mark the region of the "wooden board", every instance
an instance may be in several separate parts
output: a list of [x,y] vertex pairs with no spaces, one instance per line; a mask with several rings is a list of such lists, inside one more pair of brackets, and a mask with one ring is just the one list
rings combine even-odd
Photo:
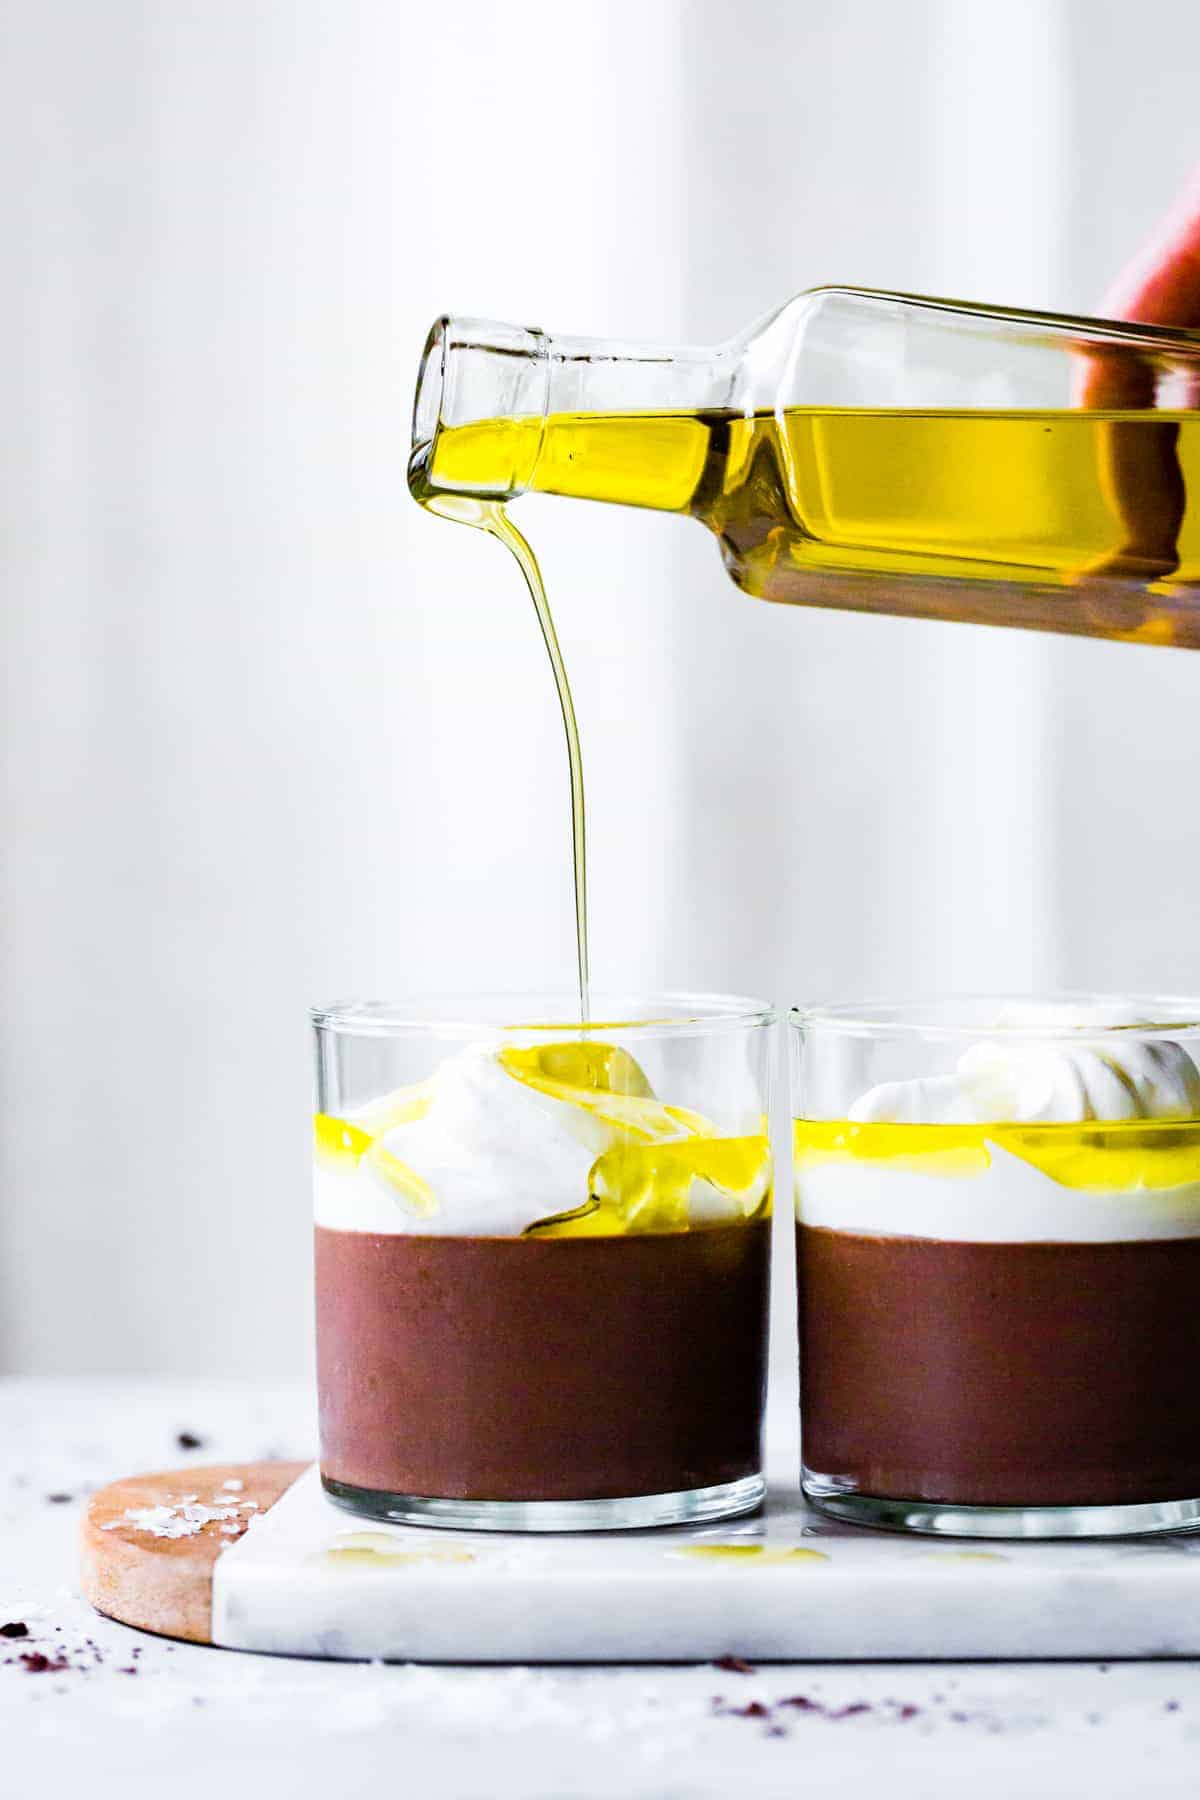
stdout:
[[220,1555],[243,1536],[250,1521],[268,1511],[304,1470],[306,1464],[280,1461],[193,1467],[129,1477],[101,1489],[91,1497],[80,1527],[81,1588],[85,1598],[99,1611],[119,1621],[160,1635],[211,1644],[213,1571]]

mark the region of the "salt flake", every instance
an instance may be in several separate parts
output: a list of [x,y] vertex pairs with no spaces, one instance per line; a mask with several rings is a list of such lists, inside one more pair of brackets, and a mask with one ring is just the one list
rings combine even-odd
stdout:
[[126,1525],[158,1538],[179,1539],[197,1534],[210,1522],[236,1520],[237,1508],[233,1505],[205,1505],[197,1503],[197,1496],[190,1496],[173,1505],[161,1504],[153,1506],[127,1509],[121,1518],[107,1522],[101,1528],[106,1531]]

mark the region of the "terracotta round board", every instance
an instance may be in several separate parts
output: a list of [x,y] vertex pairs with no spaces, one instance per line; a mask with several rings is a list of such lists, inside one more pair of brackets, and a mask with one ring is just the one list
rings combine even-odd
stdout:
[[164,1636],[211,1644],[213,1569],[220,1554],[243,1534],[250,1519],[271,1507],[308,1466],[304,1463],[274,1461],[186,1468],[125,1478],[94,1493],[79,1527],[82,1594],[97,1610],[121,1622]]

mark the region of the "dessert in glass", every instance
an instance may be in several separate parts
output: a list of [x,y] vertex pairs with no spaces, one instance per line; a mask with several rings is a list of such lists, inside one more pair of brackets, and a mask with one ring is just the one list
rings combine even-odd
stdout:
[[1200,1355],[1200,1001],[1080,995],[1039,1002],[990,1000],[801,1010],[791,1016],[801,1351],[802,1488],[820,1510],[862,1524],[976,1536],[1117,1536],[1200,1524],[1200,1418],[1195,1373]]
[[315,1213],[317,1350],[322,1482],[335,1501],[374,1518],[503,1530],[588,1530],[714,1519],[754,1510],[763,1496],[760,1437],[765,1387],[772,1180],[766,1120],[773,1013],[755,1001],[673,994],[647,999],[593,996],[592,1019],[581,1025],[577,1001],[534,996],[398,1005],[351,1003],[316,1009]]

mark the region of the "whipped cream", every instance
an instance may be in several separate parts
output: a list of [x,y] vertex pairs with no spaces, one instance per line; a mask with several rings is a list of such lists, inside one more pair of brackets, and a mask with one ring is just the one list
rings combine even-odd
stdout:
[[991,1039],[966,1050],[952,1075],[881,1084],[866,1092],[849,1110],[853,1122],[940,1123],[1038,1123],[1200,1118],[1200,1071],[1184,1046],[1168,1040],[1087,1036],[1088,1030],[1151,1025],[1133,1010],[1116,1004],[1083,1008],[1054,1003],[1041,1006],[1005,1007],[996,1020],[999,1027],[1036,1029],[1060,1028],[1071,1036],[1048,1043]]
[[[589,1196],[589,1179],[600,1155],[629,1141],[625,1115],[631,1115],[635,1138],[647,1132],[656,1143],[683,1140],[707,1122],[655,1102],[631,1058],[627,1066],[638,1078],[631,1092],[593,1092],[551,1080],[541,1087],[508,1071],[497,1048],[479,1043],[449,1058],[437,1069],[418,1108],[406,1108],[403,1096],[386,1096],[344,1116],[351,1140],[345,1153],[316,1159],[314,1177],[316,1222],[327,1228],[384,1234],[516,1236],[535,1223],[584,1205]],[[711,1225],[746,1216],[746,1200],[696,1176],[687,1193],[686,1214],[689,1225]],[[379,1129],[391,1110],[420,1112]],[[770,1166],[765,1164],[757,1201],[766,1192]],[[368,1141],[363,1148],[353,1138],[358,1129]]]
[[953,1242],[1127,1242],[1200,1236],[1200,1181],[1162,1189],[1085,1190],[1068,1188],[1034,1166],[993,1143],[986,1144],[991,1164],[973,1175],[948,1175],[889,1167],[871,1160],[815,1163],[797,1171],[797,1215],[806,1226],[872,1235],[914,1237]]
[[[951,1074],[877,1085],[852,1105],[847,1116],[855,1123],[967,1126],[1059,1125],[1200,1119],[1200,1070],[1183,1045],[1166,1039],[1137,1037],[1135,1028],[1152,1026],[1134,1009],[1117,1003],[1087,1007],[1055,1003],[1004,1008],[996,1027],[1063,1033],[1046,1041],[991,1039],[967,1049]],[[854,1232],[966,1242],[1112,1242],[1200,1236],[1200,1180],[1169,1187],[1070,1187],[984,1134],[985,1165],[973,1171],[942,1172],[869,1156],[798,1159],[797,1214],[807,1225]],[[1130,1037],[1088,1035],[1131,1027]]]

